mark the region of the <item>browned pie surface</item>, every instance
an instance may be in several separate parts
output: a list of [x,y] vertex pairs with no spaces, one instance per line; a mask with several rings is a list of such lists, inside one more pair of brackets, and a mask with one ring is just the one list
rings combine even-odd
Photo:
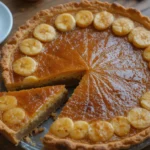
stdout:
[[[149,78],[149,71],[147,68],[147,63],[143,61],[142,55],[142,51],[134,47],[128,42],[127,37],[117,37],[113,35],[110,29],[106,31],[100,32],[91,28],[72,32],[73,35],[79,33],[75,38],[83,39],[87,39],[83,42],[86,52],[82,54],[85,59],[88,59],[88,64],[90,67],[89,73],[83,78],[80,84],[77,88],[67,104],[62,111],[61,116],[67,116],[73,119],[78,120],[86,120],[88,121],[100,119],[106,120],[114,117],[120,115],[125,115],[132,108],[139,105],[139,99],[143,93],[147,90],[148,86]],[[71,38],[67,38],[70,39],[68,43],[71,43]]]

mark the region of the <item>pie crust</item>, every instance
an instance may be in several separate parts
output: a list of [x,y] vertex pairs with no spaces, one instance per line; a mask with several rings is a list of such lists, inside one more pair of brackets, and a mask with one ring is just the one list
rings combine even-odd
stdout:
[[[85,0],[79,3],[75,3],[75,2],[57,6],[40,12],[35,16],[29,20],[27,21],[25,25],[20,27],[18,31],[15,34],[2,49],[2,59],[3,77],[6,85],[10,83],[10,79],[9,70],[11,70],[11,62],[13,61],[13,57],[12,57],[15,51],[15,49],[18,45],[20,40],[22,39],[39,24],[43,22],[47,17],[51,17],[61,13],[67,12],[76,11],[87,9],[89,10],[92,9],[104,10],[113,13],[122,15],[131,19],[132,20],[137,22],[143,25],[145,28],[150,29],[150,19],[147,17],[143,16],[140,12],[135,9],[131,8],[125,8],[122,6],[116,3],[110,4],[106,2],[104,3],[97,1],[89,1]],[[112,142],[108,142],[101,144],[86,144],[68,139],[61,139],[49,134],[45,135],[43,142],[45,146],[46,147],[60,150],[61,149],[68,149],[89,150],[97,150],[101,149],[105,150],[109,149],[110,150],[115,149],[128,148],[132,145],[134,145],[140,143],[149,137],[150,137],[150,127],[148,127],[137,134],[133,136],[125,138],[121,140]]]

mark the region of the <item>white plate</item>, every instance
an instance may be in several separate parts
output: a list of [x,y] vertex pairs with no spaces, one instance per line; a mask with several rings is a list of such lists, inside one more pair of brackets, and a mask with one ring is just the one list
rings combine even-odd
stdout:
[[11,13],[7,6],[1,2],[0,3],[0,43],[1,43],[6,39],[10,32],[12,28],[13,22],[13,18]]

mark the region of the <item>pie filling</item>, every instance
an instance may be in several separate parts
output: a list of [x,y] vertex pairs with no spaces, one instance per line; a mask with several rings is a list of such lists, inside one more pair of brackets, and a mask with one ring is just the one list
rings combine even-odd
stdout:
[[[119,140],[126,137],[135,135],[136,134],[150,126],[150,93],[148,92],[149,88],[149,70],[146,61],[150,62],[150,32],[139,24],[127,18],[104,11],[98,12],[85,10],[71,13],[64,13],[54,17],[41,24],[36,26],[34,30],[28,37],[21,42],[15,52],[11,72],[10,70],[11,84],[25,84],[32,85],[45,80],[51,79],[52,77],[67,73],[79,72],[81,71],[83,76],[78,86],[60,114],[58,119],[53,123],[48,134],[60,138],[71,139],[87,143],[98,143]],[[18,105],[26,106],[21,101]],[[35,105],[34,108],[26,111],[34,111]],[[145,49],[143,54],[144,47]]]

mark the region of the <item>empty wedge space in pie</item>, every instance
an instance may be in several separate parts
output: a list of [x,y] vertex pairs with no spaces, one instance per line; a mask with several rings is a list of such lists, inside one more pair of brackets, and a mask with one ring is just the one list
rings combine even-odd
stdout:
[[[149,137],[150,127],[150,93],[149,89],[150,47],[150,20],[138,11],[132,8],[127,8],[115,3],[110,4],[97,1],[89,1],[85,0],[78,3],[73,2],[48,9],[40,12],[28,21],[25,25],[21,26],[11,39],[4,46],[2,50],[2,73],[6,88],[10,91],[21,89],[38,87],[43,92],[48,88],[51,95],[55,94],[54,89],[62,88],[60,93],[52,98],[53,104],[49,107],[43,110],[40,109],[36,112],[28,113],[27,107],[32,108],[28,103],[28,99],[35,99],[40,103],[38,107],[42,108],[52,103],[44,97],[39,98],[40,92],[38,93],[36,98],[28,96],[26,102],[20,98],[27,91],[11,92],[7,92],[8,97],[1,96],[0,100],[3,99],[4,103],[0,103],[2,130],[0,132],[13,142],[18,143],[18,137],[24,136],[27,132],[26,127],[30,127],[29,122],[41,122],[45,120],[46,114],[52,112],[49,110],[58,108],[67,99],[60,95],[66,95],[67,91],[64,86],[77,86],[56,120],[51,125],[48,132],[42,140],[45,148],[52,149],[62,149],[73,150],[77,149],[92,150],[100,149],[109,150],[125,149],[131,146],[142,142]],[[29,93],[33,91],[38,89],[28,89]],[[7,119],[12,117],[11,115],[17,116],[11,120]],[[40,87],[46,85],[52,85],[51,87]],[[42,112],[45,117],[39,117]],[[35,114],[32,119],[31,114]],[[16,95],[20,95],[18,99]],[[57,86],[53,85],[60,84]]]

